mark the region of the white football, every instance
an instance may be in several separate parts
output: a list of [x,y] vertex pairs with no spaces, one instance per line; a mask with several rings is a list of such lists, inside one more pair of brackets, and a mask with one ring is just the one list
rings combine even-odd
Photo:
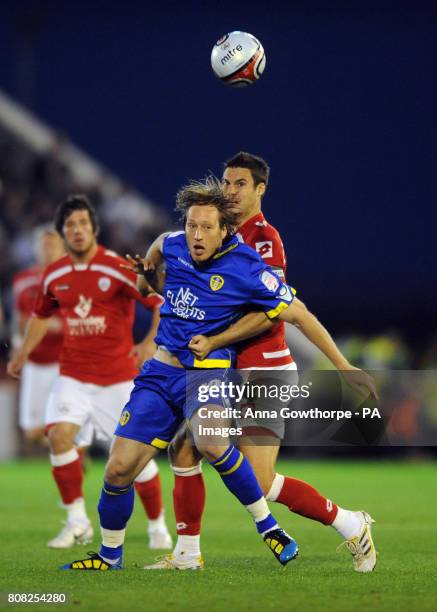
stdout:
[[259,79],[265,68],[266,60],[264,49],[260,42],[256,37],[249,33],[238,31],[233,31],[219,39],[212,49],[211,58],[211,63],[214,73],[222,82],[235,87],[240,87],[249,85],[255,82]]

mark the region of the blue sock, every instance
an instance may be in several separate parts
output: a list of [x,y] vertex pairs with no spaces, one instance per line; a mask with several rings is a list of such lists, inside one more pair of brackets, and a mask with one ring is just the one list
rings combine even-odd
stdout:
[[220,458],[210,463],[221,477],[225,485],[247,509],[255,521],[258,532],[263,534],[276,527],[277,523],[269,510],[262,491],[251,466],[249,462],[240,451],[231,445]]
[[[104,482],[98,507],[101,527],[106,530],[119,531],[124,529],[132,513],[134,504],[134,490],[131,484],[127,486],[121,487],[114,486]],[[102,544],[99,554],[104,558],[116,560],[122,556],[123,549],[123,545],[112,547]]]

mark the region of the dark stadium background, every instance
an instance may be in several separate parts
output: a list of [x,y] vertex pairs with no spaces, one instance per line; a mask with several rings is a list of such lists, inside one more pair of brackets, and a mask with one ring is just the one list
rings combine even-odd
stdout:
[[[263,155],[272,166],[271,184],[265,202],[265,213],[281,230],[289,260],[289,277],[305,301],[335,330],[380,331],[398,327],[411,342],[427,343],[434,331],[437,302],[437,277],[435,273],[436,139],[436,81],[435,76],[437,7],[429,2],[293,2],[272,4],[256,1],[232,3],[194,2],[103,3],[7,2],[2,4],[0,87],[32,109],[36,114],[145,193],[153,201],[171,212],[175,191],[189,177],[200,177],[210,170],[220,174],[222,160],[242,148]],[[244,90],[232,90],[219,83],[211,73],[209,62],[211,46],[220,35],[235,28],[250,31],[260,38],[267,52],[267,69],[259,84]]]
[[[95,1],[3,0],[0,9],[0,91],[32,111],[34,115],[134,187],[171,216],[175,191],[189,178],[199,178],[209,170],[221,174],[221,162],[242,148],[265,157],[272,166],[271,182],[263,208],[283,236],[289,263],[288,277],[301,297],[329,328],[351,360],[390,381],[383,389],[400,415],[389,422],[398,436],[390,448],[373,423],[360,429],[364,443],[343,434],[345,446],[299,446],[282,449],[278,471],[306,480],[346,508],[364,508],[376,518],[375,541],[380,554],[376,573],[367,577],[352,575],[349,558],[335,554],[335,535],[276,505],[279,521],[297,537],[302,551],[291,573],[275,571],[254,541],[252,530],[209,467],[205,466],[208,495],[202,548],[208,563],[204,575],[146,576],[139,568],[153,559],[145,553],[145,524],[137,508],[130,524],[123,580],[112,574],[101,581],[54,570],[84,552],[52,551],[45,546],[63,516],[44,450],[36,451],[18,437],[16,401],[18,384],[6,378],[4,365],[9,350],[10,280],[17,266],[17,253],[31,241],[30,226],[49,217],[63,190],[63,168],[48,157],[37,159],[23,189],[41,188],[46,171],[54,179],[47,194],[31,194],[25,205],[9,186],[20,181],[21,151],[4,145],[0,120],[0,287],[8,321],[0,330],[0,460],[2,548],[9,562],[0,576],[0,592],[66,592],[77,609],[138,610],[138,601],[157,610],[287,609],[316,610],[436,610],[435,552],[437,548],[435,466],[437,431],[437,296],[436,251],[437,3],[418,0],[219,1]],[[223,34],[239,28],[259,36],[267,53],[267,68],[259,84],[243,90],[228,89],[213,77],[209,62],[211,46]],[[97,534],[97,503],[103,471],[103,451],[94,455],[85,480],[87,502]],[[164,454],[160,464],[167,516],[174,529],[171,506],[172,476]],[[107,225],[101,238],[110,246],[121,234]],[[306,353],[299,367],[324,368],[312,354]],[[139,238],[124,218],[121,231],[128,243]],[[148,242],[156,228],[140,228],[140,240]]]

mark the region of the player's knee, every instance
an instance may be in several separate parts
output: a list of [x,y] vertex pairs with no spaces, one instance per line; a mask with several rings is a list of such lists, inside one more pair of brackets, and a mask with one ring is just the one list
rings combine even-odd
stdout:
[[171,465],[176,467],[185,468],[193,466],[198,463],[201,457],[197,451],[188,440],[184,440],[181,444],[176,438],[169,446],[168,453]]
[[72,449],[73,443],[69,436],[67,435],[63,428],[56,426],[51,427],[48,434],[50,449],[53,454],[61,454],[67,452]]
[[216,461],[218,459],[225,453],[228,447],[217,445],[211,444],[207,442],[199,443],[197,447],[198,451],[210,462]]
[[116,486],[121,486],[132,481],[134,477],[135,466],[125,458],[121,456],[111,456],[106,466],[104,480],[109,484]]

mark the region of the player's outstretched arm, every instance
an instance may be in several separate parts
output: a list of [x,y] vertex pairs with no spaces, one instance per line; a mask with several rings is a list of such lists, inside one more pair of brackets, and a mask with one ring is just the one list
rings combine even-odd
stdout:
[[331,336],[324,326],[318,320],[300,301],[294,300],[288,307],[279,314],[279,318],[298,327],[302,332],[315,346],[321,350],[324,354],[342,374],[346,381],[362,395],[367,397],[368,394],[377,399],[378,398],[373,379],[365,372],[351,365],[339,349]]
[[23,342],[18,352],[7,364],[7,373],[14,378],[19,378],[20,372],[29,355],[33,350],[41,341],[48,331],[50,324],[50,318],[41,318],[33,315],[28,321],[24,335]]
[[258,335],[271,329],[275,323],[265,317],[264,313],[260,312],[253,312],[247,314],[221,333],[214,336],[208,336],[198,335],[193,337],[188,345],[191,351],[198,359],[202,360],[212,351],[250,338]]
[[[213,336],[208,336],[198,335],[193,337],[188,345],[191,351],[198,359],[202,360],[212,351],[239,342],[243,341],[268,331],[276,324],[275,319],[268,319],[263,312],[251,312],[244,316],[221,333]],[[306,306],[296,298],[293,300],[298,303],[300,308],[306,309]]]
[[165,282],[165,274],[163,271],[163,265],[164,261],[162,251],[164,238],[170,233],[167,232],[160,235],[152,244],[149,248],[145,257],[143,258],[138,254],[133,257],[127,253],[126,258],[126,264],[120,266],[137,274],[137,285],[140,293],[144,296],[152,292],[162,293]]
[[153,310],[151,326],[147,334],[142,341],[133,347],[130,353],[135,359],[138,367],[140,368],[145,361],[151,359],[156,351],[156,345],[154,341],[160,321],[160,309],[158,307]]

